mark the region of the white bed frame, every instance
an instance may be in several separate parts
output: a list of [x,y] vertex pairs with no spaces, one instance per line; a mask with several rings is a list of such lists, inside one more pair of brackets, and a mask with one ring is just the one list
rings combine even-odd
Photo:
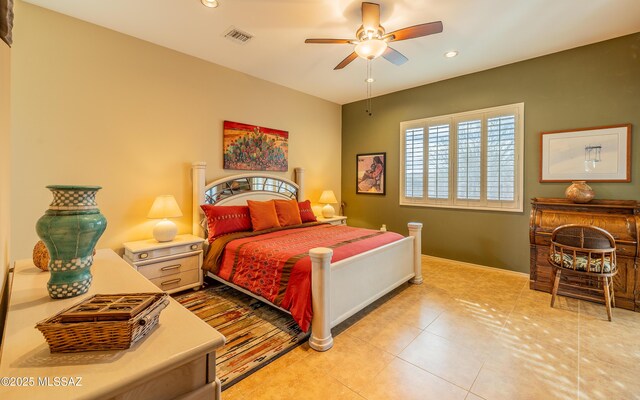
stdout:
[[[312,263],[312,299],[313,315],[309,345],[316,351],[326,351],[334,345],[330,329],[405,282],[419,284],[423,282],[421,267],[421,236],[422,224],[413,222],[408,224],[409,236],[403,239],[331,264],[333,252],[330,248],[313,248],[309,252]],[[192,164],[193,194],[193,234],[204,238],[204,231],[201,222],[204,217],[200,205],[205,203],[206,194],[210,189],[234,180],[259,177],[271,180],[271,190],[252,190],[231,195],[215,202],[216,205],[245,205],[247,199],[262,201],[277,198],[304,200],[304,171],[301,167],[295,169],[297,183],[281,177],[258,173],[253,173],[231,176],[206,184],[205,179],[206,162],[196,162]],[[208,272],[209,276],[252,296],[270,304],[267,300],[216,276]]]

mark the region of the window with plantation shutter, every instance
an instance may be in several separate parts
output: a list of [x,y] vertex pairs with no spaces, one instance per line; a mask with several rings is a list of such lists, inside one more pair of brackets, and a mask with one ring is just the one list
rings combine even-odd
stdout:
[[405,122],[401,122],[401,179],[400,204],[411,205],[513,211],[522,211],[523,137],[524,103],[504,106]]

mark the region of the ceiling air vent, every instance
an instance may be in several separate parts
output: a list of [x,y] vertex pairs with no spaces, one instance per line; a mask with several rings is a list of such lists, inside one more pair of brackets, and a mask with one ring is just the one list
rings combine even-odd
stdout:
[[243,31],[239,30],[234,27],[230,27],[224,34],[224,37],[232,41],[237,43],[242,44],[246,43],[253,38],[253,35]]

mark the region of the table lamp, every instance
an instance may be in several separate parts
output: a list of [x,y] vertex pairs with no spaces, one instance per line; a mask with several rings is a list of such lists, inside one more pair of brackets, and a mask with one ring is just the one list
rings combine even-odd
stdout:
[[331,190],[324,190],[320,196],[319,203],[326,205],[322,209],[322,214],[324,218],[330,218],[334,216],[335,212],[334,208],[329,204],[334,204],[338,202],[333,191]]
[[173,218],[180,217],[183,215],[173,195],[160,195],[155,200],[146,218],[155,219],[161,219],[155,226],[153,230],[153,237],[159,242],[165,242],[173,240],[177,233],[177,228],[176,224],[167,218]]

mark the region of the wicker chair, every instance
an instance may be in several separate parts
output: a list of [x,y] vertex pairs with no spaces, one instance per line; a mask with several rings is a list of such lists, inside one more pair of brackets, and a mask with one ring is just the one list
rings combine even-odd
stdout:
[[[549,257],[549,262],[553,268],[552,278],[554,282],[552,293],[551,308],[554,305],[560,280],[562,274],[580,276],[584,278],[596,278],[598,289],[600,286],[600,281],[602,281],[605,303],[609,322],[612,318],[611,306],[615,307],[615,302],[613,284],[613,276],[617,275],[616,252],[615,241],[611,234],[603,229],[594,226],[570,224],[557,227],[552,233]],[[572,285],[578,287],[584,288],[579,285]]]

